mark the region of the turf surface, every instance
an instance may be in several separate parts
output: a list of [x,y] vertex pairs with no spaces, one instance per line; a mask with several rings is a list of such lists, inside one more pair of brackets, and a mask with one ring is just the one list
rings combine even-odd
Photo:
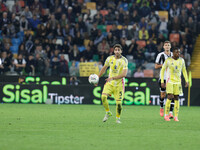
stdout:
[[101,122],[105,114],[103,107],[95,105],[48,105],[40,104],[42,105],[26,104],[0,104],[0,150],[7,150],[67,150],[114,150],[136,150],[140,149],[155,150],[180,150],[178,149],[184,150],[188,149],[193,150],[200,150],[200,107],[181,107],[180,109],[179,118],[180,122],[175,122],[172,120],[169,122],[165,122],[164,119],[159,116],[159,106],[123,106],[123,113],[121,117],[122,124],[115,124],[115,106],[111,106],[111,111],[113,112],[113,116],[105,123]]

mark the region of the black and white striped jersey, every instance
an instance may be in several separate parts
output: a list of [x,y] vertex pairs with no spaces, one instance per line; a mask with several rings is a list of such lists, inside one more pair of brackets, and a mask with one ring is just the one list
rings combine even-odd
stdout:
[[[170,55],[165,54],[164,50],[163,52],[159,53],[156,58],[155,63],[158,64],[164,64],[165,60],[169,57],[172,57],[173,53],[171,52],[170,51]],[[166,72],[164,75],[164,79],[166,79]],[[161,71],[159,77],[160,80],[161,75]],[[161,70],[163,68],[160,68],[160,72]]]

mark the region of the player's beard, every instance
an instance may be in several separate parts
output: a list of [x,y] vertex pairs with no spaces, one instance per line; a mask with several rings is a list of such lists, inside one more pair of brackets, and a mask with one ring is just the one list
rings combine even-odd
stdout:
[[120,58],[121,54],[117,53],[119,54],[115,54],[116,59],[117,58]]

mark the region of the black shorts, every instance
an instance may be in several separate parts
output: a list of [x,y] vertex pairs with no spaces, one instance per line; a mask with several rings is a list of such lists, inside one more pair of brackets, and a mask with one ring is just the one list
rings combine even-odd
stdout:
[[[162,88],[161,85],[161,79],[159,79],[159,82],[160,92],[166,92],[166,88]],[[166,84],[166,80],[164,80],[165,85]]]

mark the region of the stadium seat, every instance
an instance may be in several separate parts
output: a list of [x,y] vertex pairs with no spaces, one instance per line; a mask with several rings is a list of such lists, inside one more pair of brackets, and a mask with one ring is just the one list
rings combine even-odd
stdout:
[[79,46],[78,48],[79,52],[81,52],[85,50],[86,48],[83,46]]
[[100,10],[100,15],[101,13],[103,17],[107,15],[108,13],[108,11],[106,10]]
[[69,70],[72,65],[72,61],[70,61],[69,60],[68,65]]
[[107,25],[106,27],[106,31],[109,32],[110,32],[111,28],[112,30],[112,25]]
[[150,69],[145,69],[144,71],[143,69],[144,77],[153,77],[154,75],[154,71]]
[[61,45],[63,45],[63,40],[61,39],[57,39],[56,42],[56,44]]
[[108,33],[106,32],[101,33],[105,36],[103,37],[107,37]]
[[21,31],[17,33],[17,37],[20,37],[18,38],[23,37],[24,37],[24,31]]
[[92,18],[93,20],[94,15],[98,14],[97,13],[97,10],[90,10],[91,15],[90,15]]
[[191,3],[187,3],[186,5],[185,3],[186,9],[187,7],[190,11],[191,10],[193,6],[192,5]]
[[84,39],[84,46],[87,47],[90,41],[89,39]]
[[106,25],[99,25],[96,27],[102,31],[103,32],[101,33],[106,32]]
[[167,22],[168,20],[168,11],[158,11],[157,13],[160,18],[164,17],[166,20]]
[[83,3],[84,0],[78,0],[79,3]]
[[98,63],[99,59],[99,55],[93,55],[93,61],[97,61]]
[[117,27],[120,31],[122,29],[122,25],[118,25]]
[[132,62],[129,62],[128,64],[128,68],[131,72],[130,75],[131,73],[131,77],[133,73],[136,69],[136,63]]
[[15,1],[13,0],[7,0],[6,3],[6,5],[11,12],[12,10],[12,8],[15,3]]
[[137,44],[142,47],[142,48],[146,46],[146,41],[142,40],[138,40],[137,42],[136,40],[136,44]]
[[10,50],[13,54],[17,54],[18,53],[18,49],[19,47],[15,45],[16,46],[12,46],[11,45]]
[[128,25],[128,30],[131,30],[133,27],[133,25]]
[[18,47],[21,43],[21,42],[20,38],[12,38],[11,43],[12,41],[12,45],[18,45]]
[[94,2],[88,2],[87,1],[86,6],[87,9],[96,10],[96,3]]
[[131,40],[126,40],[126,42],[125,42],[128,47],[131,43]]
[[19,3],[19,4],[22,8],[25,7],[25,3],[24,0],[20,0]]
[[175,42],[179,43],[180,37],[181,36],[177,33],[171,33],[170,36],[169,40],[170,38],[170,42]]

